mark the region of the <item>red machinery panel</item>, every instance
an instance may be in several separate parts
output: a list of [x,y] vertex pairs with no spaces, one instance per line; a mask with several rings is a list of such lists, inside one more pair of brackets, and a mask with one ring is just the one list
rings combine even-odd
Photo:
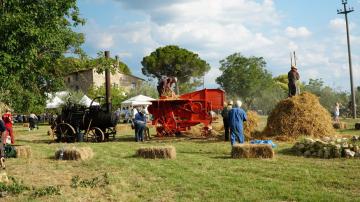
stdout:
[[224,91],[217,89],[202,89],[204,90],[197,91],[190,93],[181,95],[179,98],[173,99],[161,99],[152,101],[152,105],[149,106],[148,110],[153,116],[153,120],[152,124],[156,126],[157,131],[157,135],[162,136],[171,136],[180,132],[188,130],[192,126],[202,123],[204,124],[204,129],[208,129],[208,127],[212,121],[212,117],[209,111],[215,110],[222,109],[225,97],[224,96]]

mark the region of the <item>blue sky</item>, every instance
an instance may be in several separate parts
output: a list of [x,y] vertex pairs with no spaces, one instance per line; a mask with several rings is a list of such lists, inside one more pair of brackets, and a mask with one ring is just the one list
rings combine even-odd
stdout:
[[[219,69],[219,61],[236,52],[240,52],[247,56],[263,56],[267,62],[267,69],[275,76],[286,73],[289,69],[290,64],[289,53],[295,50],[298,58],[298,68],[301,76],[301,80],[306,82],[311,78],[322,78],[326,84],[337,89],[349,91],[350,86],[346,47],[346,39],[344,15],[337,15],[336,10],[342,8],[341,0],[211,0],[89,0],[79,0],[78,4],[81,14],[87,21],[86,25],[77,29],[85,34],[86,41],[83,47],[89,55],[95,57],[98,51],[110,50],[112,55],[118,55],[131,69],[135,75],[145,78],[141,73],[141,59],[160,46],[174,44],[197,53],[211,65],[211,70],[205,77],[205,88],[217,87],[215,80],[221,73]],[[360,86],[360,0],[348,0],[349,6],[354,7],[355,11],[349,15],[351,34],[354,80],[355,86]]]

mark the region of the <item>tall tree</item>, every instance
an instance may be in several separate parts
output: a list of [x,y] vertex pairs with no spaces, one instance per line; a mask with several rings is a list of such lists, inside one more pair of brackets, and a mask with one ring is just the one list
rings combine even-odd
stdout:
[[1,98],[4,102],[12,105],[15,110],[25,112],[30,110],[36,105],[41,105],[45,103],[46,96],[44,96],[44,92],[49,92],[60,88],[63,80],[61,72],[56,66],[56,62],[65,53],[84,54],[79,46],[83,43],[84,39],[82,34],[74,32],[72,28],[85,23],[84,20],[80,18],[76,0],[39,0],[35,1],[13,0],[2,0],[0,7],[0,79],[0,92],[3,96]]
[[[111,95],[112,109],[115,110],[120,107],[122,102],[126,99],[126,91],[122,88],[112,86],[110,90],[111,90]],[[91,86],[91,87],[88,92],[89,97],[93,99],[97,97],[104,97],[105,93],[106,90],[105,85],[103,85],[99,87]],[[101,99],[96,101],[105,102],[105,99]],[[103,104],[105,103],[100,103]]]
[[245,57],[239,53],[235,53],[220,61],[221,66],[220,69],[222,71],[222,75],[217,78],[216,81],[226,92],[228,96],[235,98],[240,98],[244,101],[247,106],[251,107],[256,97],[257,97],[267,88],[271,88],[275,83],[273,79],[271,74],[265,69],[266,64],[265,60],[261,57]]
[[201,78],[211,69],[208,63],[200,58],[198,55],[192,52],[174,45],[168,45],[170,46],[161,47],[157,49],[148,56],[144,57],[141,63],[143,67],[142,70],[143,74],[147,76],[159,79],[163,76],[172,76],[177,77],[180,90],[180,93],[184,93],[185,90],[190,91],[197,87],[201,84]]

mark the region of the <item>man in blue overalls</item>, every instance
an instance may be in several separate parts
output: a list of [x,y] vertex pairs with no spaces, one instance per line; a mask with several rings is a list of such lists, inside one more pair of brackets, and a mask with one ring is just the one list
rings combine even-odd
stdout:
[[240,144],[245,142],[243,131],[243,122],[248,120],[245,112],[241,107],[242,103],[241,101],[237,101],[234,106],[230,111],[228,117],[229,115],[229,123],[231,138],[230,136],[231,141],[231,145],[234,145],[236,142],[237,140]]

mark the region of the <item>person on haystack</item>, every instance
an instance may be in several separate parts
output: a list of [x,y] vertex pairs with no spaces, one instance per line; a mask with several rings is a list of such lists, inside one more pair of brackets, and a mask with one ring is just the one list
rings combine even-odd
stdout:
[[224,104],[224,107],[222,111],[221,110],[221,115],[223,119],[223,123],[225,132],[225,141],[229,141],[230,128],[229,127],[229,120],[228,116],[231,109],[232,109],[233,101],[229,101],[228,105]]
[[238,100],[230,111],[228,117],[229,115],[229,123],[230,131],[231,137],[230,135],[231,145],[234,145],[236,142],[237,140],[240,144],[244,143],[245,140],[243,132],[243,122],[248,120],[247,119],[246,112],[241,108],[242,104],[242,102]]
[[300,78],[300,76],[297,70],[296,66],[292,65],[291,68],[291,69],[288,73],[288,85],[289,91],[288,96],[290,97],[294,96],[300,92],[297,92],[297,88],[296,83]]

